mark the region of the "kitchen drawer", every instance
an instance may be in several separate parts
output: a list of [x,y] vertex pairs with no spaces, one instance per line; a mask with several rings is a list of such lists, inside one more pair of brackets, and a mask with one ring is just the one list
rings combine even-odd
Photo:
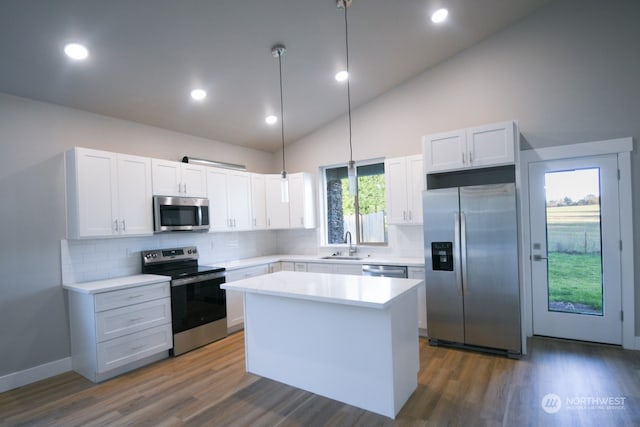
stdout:
[[269,273],[269,264],[264,264],[266,265],[261,265],[252,267],[248,267],[235,270],[230,270],[226,272],[226,282],[230,282],[244,279],[262,275]]
[[131,305],[153,300],[170,297],[170,290],[169,279],[165,282],[123,289],[115,291],[100,293],[95,295],[95,311],[97,312]]
[[171,322],[171,305],[169,297],[160,299],[100,312],[96,316],[96,341],[101,342],[143,330],[162,325],[167,324]]
[[167,324],[135,333],[97,344],[97,360],[98,364],[97,369],[98,373],[103,373],[116,368],[172,348],[172,332],[171,325]]

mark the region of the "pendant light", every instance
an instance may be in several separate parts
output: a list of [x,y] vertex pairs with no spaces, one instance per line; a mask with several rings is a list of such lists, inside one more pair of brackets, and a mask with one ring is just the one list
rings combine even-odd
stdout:
[[344,9],[345,31],[346,61],[347,83],[348,118],[349,140],[349,146],[350,156],[347,164],[348,168],[348,190],[351,195],[356,196],[357,194],[357,172],[353,156],[352,138],[351,111],[350,88],[349,55],[348,28],[347,9],[351,6],[352,0],[337,0],[336,3],[337,9]]
[[286,50],[285,46],[279,44],[272,47],[272,55],[278,58],[279,68],[280,97],[281,111],[281,115],[280,119],[281,123],[282,156],[282,164],[281,179],[280,183],[281,187],[281,200],[284,204],[289,202],[289,191],[288,180],[285,165],[285,154],[284,131],[283,99],[282,78],[282,66],[281,57],[285,54]]

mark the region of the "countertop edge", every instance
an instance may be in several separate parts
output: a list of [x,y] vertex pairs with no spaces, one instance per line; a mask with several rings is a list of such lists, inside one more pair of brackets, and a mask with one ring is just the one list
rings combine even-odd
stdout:
[[94,294],[148,285],[157,283],[168,282],[172,279],[168,276],[145,274],[139,274],[137,275],[120,277],[94,281],[77,283],[63,284],[63,288],[69,291],[77,292],[87,294]]
[[[333,303],[350,306],[378,309],[385,309],[391,305],[396,299],[415,288],[419,286],[425,281],[418,279],[395,279],[393,280],[413,281],[415,283],[396,295],[388,301],[382,302],[361,301],[350,299],[345,299],[319,295],[314,295],[291,292],[284,291],[280,289],[264,289],[248,288],[245,286],[234,284],[237,283],[250,282],[265,277],[266,275],[226,283],[220,287],[226,290],[229,290],[281,297],[319,302]],[[300,274],[327,275],[327,273],[289,272],[286,273]],[[366,276],[356,276],[359,277],[368,277]],[[272,275],[279,273],[270,273]],[[370,277],[368,279],[376,279]]]
[[280,255],[275,255],[247,258],[232,261],[222,262],[202,262],[203,265],[214,265],[225,267],[227,271],[263,265],[278,262],[294,262],[340,264],[365,264],[386,265],[415,267],[424,267],[424,261],[422,258],[396,257],[385,258],[381,257],[366,257],[359,259],[348,260],[340,259],[324,259],[323,257],[328,255],[290,255],[282,254]]

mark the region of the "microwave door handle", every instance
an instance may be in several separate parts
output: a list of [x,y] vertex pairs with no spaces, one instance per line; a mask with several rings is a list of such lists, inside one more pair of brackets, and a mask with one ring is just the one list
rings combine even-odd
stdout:
[[197,212],[198,212],[197,225],[202,226],[203,224],[203,218],[202,211],[203,207],[201,206],[199,206]]

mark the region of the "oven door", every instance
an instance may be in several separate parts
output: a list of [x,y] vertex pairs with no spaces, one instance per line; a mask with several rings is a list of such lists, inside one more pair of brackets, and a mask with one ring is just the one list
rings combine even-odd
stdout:
[[195,276],[176,279],[171,281],[172,326],[174,335],[214,322],[224,320],[226,330],[226,299],[225,290],[220,288],[225,282],[224,272]]

